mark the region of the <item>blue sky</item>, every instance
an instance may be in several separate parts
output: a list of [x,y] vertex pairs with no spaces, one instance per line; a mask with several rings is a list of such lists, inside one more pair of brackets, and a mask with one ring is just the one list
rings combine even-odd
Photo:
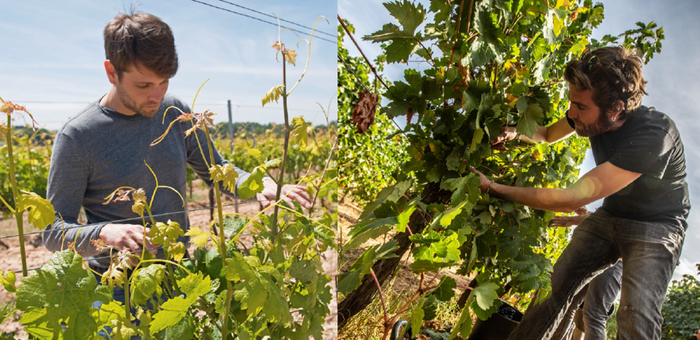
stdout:
[[[58,129],[67,119],[89,103],[100,98],[111,87],[103,69],[104,55],[102,32],[104,25],[118,14],[131,8],[133,2],[126,0],[74,0],[48,1],[29,0],[25,1],[3,1],[0,6],[3,18],[0,23],[3,51],[0,55],[0,97],[26,106],[39,122],[50,129]],[[281,101],[261,107],[261,98],[271,88],[282,83],[281,63],[276,60],[272,43],[278,39],[278,27],[187,0],[141,0],[136,2],[137,10],[154,14],[170,25],[174,35],[180,63],[179,71],[170,83],[169,92],[191,103],[199,86],[209,78],[198,99],[195,111],[211,110],[217,113],[217,121],[228,120],[227,100],[231,100],[234,121],[270,122],[283,123]],[[317,29],[334,36],[316,35],[311,44],[311,57],[306,75],[289,99],[290,113],[317,124],[326,124],[318,102],[326,109],[331,102],[330,111],[336,116],[336,44],[315,39],[321,37],[335,41],[336,1],[320,0],[270,1],[229,0],[234,3],[312,28],[319,15],[326,17],[318,22]],[[288,81],[290,86],[301,76],[309,51],[307,44],[298,40],[309,38],[310,30],[291,25],[297,32],[298,36],[288,30],[282,31],[282,42],[298,52],[297,66],[288,68]],[[274,19],[236,7],[219,0],[200,0],[207,3],[274,22]]]
[[[645,77],[649,82],[647,89],[648,95],[643,100],[643,105],[652,106],[667,114],[676,122],[684,142],[687,162],[687,170],[691,196],[691,204],[700,204],[700,133],[700,121],[697,117],[697,99],[700,93],[700,63],[696,62],[700,51],[700,22],[696,19],[700,12],[700,2],[696,0],[678,0],[671,2],[666,2],[651,0],[604,0],[605,12],[605,19],[594,33],[594,38],[600,38],[606,34],[618,34],[635,27],[636,22],[641,21],[646,23],[653,21],[664,27],[665,37],[660,55],[655,56],[643,70]],[[368,58],[373,60],[380,51],[379,45],[357,39],[380,29],[384,23],[394,21],[379,1],[367,0],[338,0],[338,14],[352,23],[356,30],[355,37]],[[679,279],[682,274],[697,274],[695,263],[700,263],[700,234],[700,212],[691,209],[687,234],[680,264],[675,271],[674,279]],[[405,66],[395,65],[386,68],[385,75],[392,80],[402,79]],[[592,157],[588,155],[581,171],[589,171],[594,165]],[[360,55],[348,39],[345,44],[352,55]],[[592,210],[600,204],[594,203],[588,206]],[[415,63],[411,67],[418,68],[421,66]]]

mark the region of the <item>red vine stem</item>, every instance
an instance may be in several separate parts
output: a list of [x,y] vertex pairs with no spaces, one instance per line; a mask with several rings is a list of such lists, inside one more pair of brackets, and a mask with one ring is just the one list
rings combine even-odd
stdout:
[[[448,71],[452,63],[452,62],[456,47],[456,44],[458,40],[460,35],[456,33],[455,42],[452,48],[450,57],[445,74]],[[461,22],[462,11],[460,10],[460,12],[457,19],[456,31],[458,32]],[[461,9],[463,7],[464,1],[465,0],[461,0],[459,7]]]
[[384,314],[384,321],[385,327],[388,327],[389,318],[387,312],[386,304],[383,295],[382,289],[377,277],[373,270],[373,269],[370,268],[370,273],[375,282],[377,286],[380,297],[382,303],[382,307]]
[[468,33],[470,30],[471,19],[473,10],[473,5],[474,1],[472,0],[470,1],[470,5],[468,19],[468,23],[466,32]]
[[[457,23],[455,31],[455,41],[451,51],[450,58],[445,71],[446,76],[452,64],[453,57],[456,49],[456,45],[459,38],[460,37],[459,30],[461,23],[461,19],[463,11],[462,11],[464,0],[461,0],[459,7],[460,9],[457,20]],[[443,103],[443,108],[447,107],[447,99],[445,99]],[[469,16],[471,17],[471,5],[470,10]],[[443,82],[443,93],[444,91],[444,84]],[[471,4],[473,4],[473,0],[471,0]],[[445,83],[447,80],[445,77]],[[467,31],[466,33],[468,33],[468,29]]]
[[371,69],[374,74],[375,74],[376,78],[380,80],[384,86],[388,89],[388,86],[378,74],[374,66],[373,65],[366,56],[343,21],[339,14],[337,16],[338,20],[343,28],[347,34],[351,39]]
[[[414,37],[413,39],[420,44],[423,49],[424,50],[425,50],[431,63],[431,66],[435,67],[435,62],[433,59],[432,55],[429,50],[425,47],[421,41]],[[408,59],[406,62],[408,63]]]

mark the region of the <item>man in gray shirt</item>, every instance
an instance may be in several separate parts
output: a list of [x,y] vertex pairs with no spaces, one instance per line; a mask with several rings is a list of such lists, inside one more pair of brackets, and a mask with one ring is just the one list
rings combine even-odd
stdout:
[[[130,203],[116,202],[105,205],[105,199],[119,187],[143,188],[150,202],[153,195],[151,212],[159,222],[176,221],[186,231],[190,226],[185,212],[186,170],[188,164],[208,185],[213,184],[208,171],[210,166],[228,164],[214,149],[214,161],[208,159],[209,152],[204,132],[199,129],[189,135],[185,132],[193,126],[190,122],[175,122],[163,141],[151,147],[152,142],[165,133],[172,121],[177,120],[180,113],[176,109],[165,110],[172,105],[190,114],[189,106],[176,98],[166,95],[169,80],[178,70],[178,60],[172,33],[168,25],[155,16],[145,13],[137,13],[132,15],[120,14],[104,28],[106,60],[103,64],[112,87],[107,94],[87,107],[63,126],[56,135],[49,174],[47,196],[54,206],[56,213],[56,221],[43,236],[48,250],[57,251],[71,246],[84,257],[92,257],[88,260],[89,266],[98,272],[104,272],[110,264],[108,253],[102,253],[94,246],[97,241],[118,249],[128,249],[135,252],[145,248],[155,252],[139,218],[131,222],[111,223],[120,220],[138,218]],[[304,189],[285,184],[281,195],[287,195],[287,201],[295,200],[308,209],[312,200]],[[275,182],[266,177],[263,192],[257,198],[266,203],[275,199],[277,187]],[[77,222],[81,207],[85,210],[87,225],[83,226]],[[239,175],[236,183],[241,183],[250,175],[243,170],[235,168]]]

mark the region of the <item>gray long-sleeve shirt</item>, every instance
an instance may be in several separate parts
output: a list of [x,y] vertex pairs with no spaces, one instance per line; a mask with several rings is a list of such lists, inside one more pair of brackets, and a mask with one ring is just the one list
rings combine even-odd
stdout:
[[[83,257],[97,257],[89,260],[91,267],[108,267],[110,259],[98,252],[91,241],[99,239],[99,233],[105,224],[118,220],[133,219],[122,223],[141,224],[141,219],[132,210],[133,202],[112,202],[105,205],[105,199],[116,189],[123,186],[143,188],[150,202],[157,182],[146,165],[150,166],[157,177],[159,185],[174,188],[186,200],[186,168],[188,164],[207,184],[212,185],[206,163],[202,156],[194,133],[185,138],[185,131],[193,125],[189,122],[175,122],[166,138],[154,147],[149,145],[165,132],[169,124],[179,116],[180,112],[174,109],[169,109],[163,121],[163,112],[170,106],[176,106],[186,113],[190,112],[189,106],[176,98],[167,95],[162,103],[158,114],[153,119],[139,115],[127,116],[99,105],[99,101],[91,104],[62,127],[56,135],[49,173],[47,195],[56,210],[56,219],[48,232],[43,234],[46,247],[52,251],[66,249],[69,243],[75,242],[75,248]],[[159,188],[153,200],[152,215],[169,214],[154,218],[160,222],[175,221],[186,231],[189,227],[185,202],[171,189]],[[209,154],[204,131],[197,130],[201,147],[208,160]],[[85,209],[87,224],[81,228],[78,219],[81,207]],[[237,168],[239,175],[236,183],[242,183],[250,174]],[[226,164],[218,152],[214,150],[215,164]]]

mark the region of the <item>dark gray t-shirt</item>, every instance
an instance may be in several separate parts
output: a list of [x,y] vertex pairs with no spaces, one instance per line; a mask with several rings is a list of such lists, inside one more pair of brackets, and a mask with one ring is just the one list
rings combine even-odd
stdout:
[[602,207],[607,212],[616,217],[645,221],[679,221],[687,228],[686,220],[690,209],[689,193],[686,181],[686,169],[683,143],[674,122],[666,115],[652,108],[642,107],[629,114],[624,124],[617,130],[601,134],[590,138],[592,151],[597,165],[608,161],[619,168],[642,174],[639,178],[618,192],[605,198]]
[[[153,196],[156,180],[146,165],[150,166],[157,178],[160,187],[156,192],[152,209],[153,215],[166,214],[155,219],[165,223],[169,220],[178,222],[184,231],[189,228],[186,208],[186,167],[190,166],[207,184],[211,185],[207,163],[202,157],[195,134],[185,137],[185,131],[193,125],[189,122],[175,122],[166,138],[154,147],[149,145],[165,132],[169,124],[180,115],[180,111],[170,108],[163,119],[164,111],[170,106],[175,106],[187,113],[191,111],[186,104],[171,96],[166,96],[162,103],[158,114],[152,118],[137,115],[127,116],[99,105],[99,101],[91,104],[62,127],[56,135],[49,174],[47,196],[54,206],[56,213],[56,219],[49,232],[44,234],[44,241],[48,249],[54,251],[66,248],[69,243],[75,242],[75,249],[84,256],[104,257],[105,253],[99,254],[91,241],[99,239],[100,230],[108,222],[125,219],[137,219],[121,223],[142,224],[138,215],[132,211],[133,202],[113,202],[105,205],[105,198],[118,188],[124,186],[144,189],[148,200]],[[197,135],[203,151],[209,157],[205,133],[197,129]],[[106,267],[109,263],[109,258],[89,260],[92,267]],[[84,207],[88,224],[81,228],[78,219],[80,208]],[[249,174],[237,168],[239,175],[236,183],[241,183]],[[214,150],[215,164],[226,164],[225,160]],[[180,195],[169,189],[165,186],[175,189]]]

